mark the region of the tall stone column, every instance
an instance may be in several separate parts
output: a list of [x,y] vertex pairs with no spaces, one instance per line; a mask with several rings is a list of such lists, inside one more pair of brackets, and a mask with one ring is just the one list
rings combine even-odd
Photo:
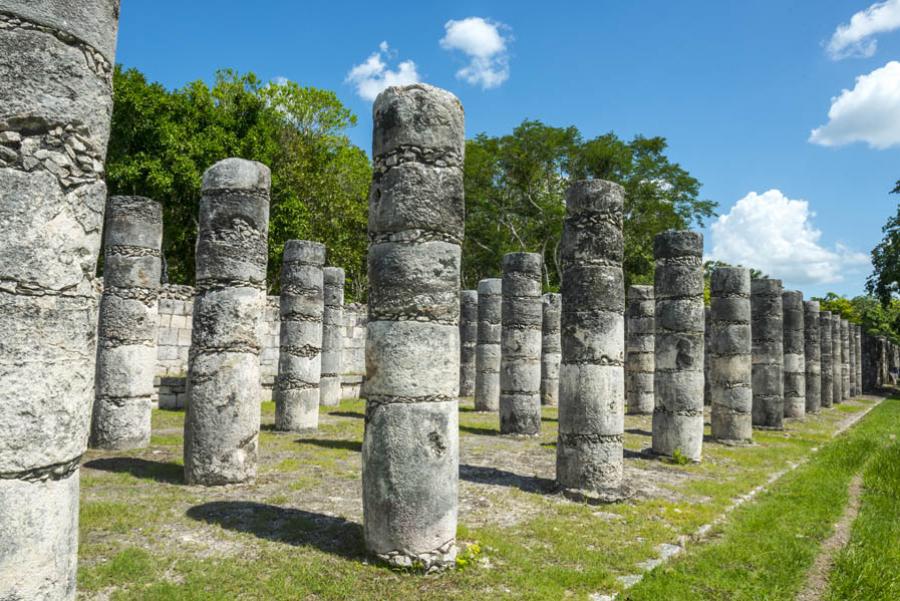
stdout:
[[321,361],[320,396],[320,404],[324,406],[335,406],[339,404],[342,396],[341,391],[341,376],[343,369],[343,363],[342,359],[344,343],[343,316],[345,273],[342,268],[334,267],[324,267],[323,272],[324,292],[323,331]]
[[288,240],[284,248],[279,301],[280,311],[280,341],[278,370],[273,395],[276,407],[275,416],[275,429],[281,431],[308,432],[317,430],[320,397],[321,351],[323,339],[324,287],[323,269],[326,253],[325,245],[317,242],[294,240]]
[[0,0],[0,331],[0,599],[74,599],[77,558],[79,462],[88,441],[95,382],[98,282],[94,276],[100,247],[106,192],[103,173],[112,107],[112,82],[118,15],[117,0],[49,1]]
[[471,397],[475,395],[476,354],[478,327],[478,295],[477,290],[463,290],[460,294],[460,376],[459,385],[460,389],[459,397]]
[[825,408],[829,408],[833,406],[834,383],[834,367],[832,333],[832,313],[829,311],[820,311],[819,320],[819,324],[821,367],[821,378],[820,407]]
[[783,315],[784,404],[784,417],[791,418],[799,418],[805,416],[806,402],[805,346],[803,296],[800,291],[783,291],[782,295]]
[[561,355],[560,323],[562,304],[562,298],[560,294],[549,293],[542,296],[543,309],[542,325],[541,382],[541,404],[549,406],[557,406],[559,395],[559,374]]
[[701,459],[704,423],[703,402],[704,370],[704,287],[702,266],[703,244],[702,234],[691,231],[668,231],[657,235],[654,241],[654,253],[656,265],[655,284],[655,342],[656,360],[654,386],[655,392],[655,407],[652,423],[652,451],[660,455],[671,456],[677,451],[690,460],[697,461]]
[[821,361],[820,315],[820,306],[818,301],[804,301],[804,339],[805,361],[805,391],[806,413],[815,413],[819,411],[821,406],[822,376]]
[[580,495],[618,495],[623,482],[624,390],[624,327],[625,295],[622,263],[624,258],[623,216],[624,190],[617,184],[601,180],[582,180],[572,183],[566,194],[567,211],[561,242],[562,292],[564,303],[561,319],[562,341],[562,361],[560,372],[559,430],[557,448],[557,481],[563,487]]
[[652,286],[632,285],[627,289],[626,328],[625,384],[627,412],[631,414],[653,414],[654,402],[655,343],[655,300]]
[[833,404],[837,404],[841,403],[843,399],[842,378],[842,356],[841,331],[840,324],[841,320],[840,315],[836,313],[832,313],[832,320],[831,324],[832,336],[832,354],[833,376],[833,391],[832,398]]
[[877,391],[877,364],[875,359],[876,353],[876,339],[867,332],[863,330],[861,333],[861,342],[862,350],[861,355],[862,359],[861,363],[862,367],[862,391],[867,394]]
[[365,543],[370,552],[393,565],[408,566],[415,563],[429,569],[455,564],[457,522],[459,453],[458,433],[460,272],[465,209],[463,185],[464,117],[461,103],[449,92],[423,84],[386,88],[373,103],[373,177],[369,208],[369,316],[366,345],[367,395],[365,429],[362,450],[362,478]]
[[541,371],[542,317],[541,283],[542,269],[542,256],[536,253],[508,253],[503,258],[502,298],[501,319],[502,324],[501,341],[500,390],[499,413],[501,434],[535,436],[539,434],[541,425],[540,381]]
[[189,399],[185,420],[185,440],[184,451],[185,479],[188,484],[217,485],[250,481],[256,478],[260,418],[259,395],[260,370],[259,359],[261,331],[266,300],[266,280],[270,171],[263,164],[236,158],[230,158],[218,162],[204,172],[199,212],[199,227],[196,251],[196,291],[188,376]]
[[704,310],[704,406],[712,406],[710,373],[709,370],[710,366],[711,330],[711,314],[710,309],[707,305]]
[[858,392],[860,395],[865,394],[863,383],[863,352],[862,348],[863,334],[862,326],[858,324],[855,331],[856,335],[857,363],[857,376]]
[[850,378],[850,350],[849,327],[849,322],[845,319],[840,319],[841,350],[841,366],[842,388],[842,400],[847,400],[851,397]]
[[162,206],[148,198],[116,196],[108,200],[106,210],[104,257],[104,288],[100,306],[95,394],[90,441],[92,447],[106,449],[134,449],[149,446],[151,430],[151,399],[157,359],[158,303],[161,262],[162,222]]
[[501,336],[502,326],[501,322],[502,304],[502,280],[498,278],[480,280],[478,284],[478,328],[476,352],[476,373],[475,406],[476,411],[499,411],[500,384]]
[[751,282],[753,357],[752,382],[753,386],[753,426],[770,429],[782,429],[784,413],[784,380],[782,282],[776,279],[758,279]]
[[849,323],[848,328],[849,354],[849,395],[854,396],[858,395],[856,374],[857,370],[856,361],[857,363],[856,352],[855,329],[855,324]]
[[712,404],[711,415],[711,431],[713,438],[726,443],[746,443],[752,441],[752,407],[753,401],[752,378],[751,293],[750,273],[748,269],[739,267],[719,267],[712,272],[711,279],[709,374]]

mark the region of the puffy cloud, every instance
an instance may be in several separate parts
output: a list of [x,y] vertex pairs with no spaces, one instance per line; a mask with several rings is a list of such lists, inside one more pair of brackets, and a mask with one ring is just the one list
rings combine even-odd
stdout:
[[445,35],[440,41],[441,47],[448,51],[459,50],[469,57],[469,64],[457,71],[456,77],[472,85],[479,85],[484,89],[496,88],[509,78],[509,59],[507,46],[511,38],[503,35],[502,31],[508,30],[507,26],[478,17],[470,17],[460,20],[450,20],[445,25]]
[[783,279],[792,286],[835,283],[844,280],[846,275],[860,273],[869,267],[869,259],[865,254],[853,251],[838,243],[832,250],[820,244],[821,232],[811,223],[814,216],[807,201],[789,199],[780,190],[774,189],[761,194],[754,192],[737,201],[728,213],[720,216],[711,226],[713,248],[709,258],[760,269],[771,277]]
[[872,36],[900,28],[900,0],[887,0],[872,5],[865,10],[855,13],[851,18],[849,23],[839,25],[827,45],[827,51],[833,60],[838,60],[849,57],[872,57],[877,49],[877,42]]
[[808,141],[825,146],[838,146],[855,142],[867,142],[872,148],[883,149],[900,144],[900,62],[892,61],[884,66],[857,78],[855,87],[851,90],[844,89],[839,96],[833,99],[828,115],[829,119],[828,123],[812,131]]
[[401,61],[395,69],[390,69],[386,61],[393,59],[396,53],[392,52],[387,42],[383,40],[379,45],[379,50],[370,55],[363,63],[354,66],[347,75],[345,82],[354,85],[359,96],[366,100],[373,101],[381,91],[392,86],[413,84],[421,81],[416,65],[412,60]]

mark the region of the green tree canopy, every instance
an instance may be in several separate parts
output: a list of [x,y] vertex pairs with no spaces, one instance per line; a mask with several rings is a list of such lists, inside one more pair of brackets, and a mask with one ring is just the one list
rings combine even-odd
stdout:
[[[883,227],[883,239],[871,252],[873,272],[867,280],[866,285],[867,291],[877,297],[884,306],[890,305],[893,298],[900,290],[900,206],[898,206],[897,214],[891,217]],[[900,181],[897,188],[894,192],[900,191]]]
[[211,88],[199,80],[171,92],[157,83],[149,83],[138,70],[117,68],[114,77],[114,107],[107,165],[107,180],[111,194],[137,194],[155,198],[164,204],[164,253],[171,282],[189,283],[193,282],[197,218],[202,172],[217,161],[232,156],[261,161],[272,170],[272,192],[269,239],[269,284],[276,288],[284,243],[291,238],[317,240],[327,244],[329,264],[346,268],[350,297],[360,297],[365,288],[367,197],[372,168],[364,152],[349,142],[344,131],[356,123],[355,117],[332,92],[302,87],[292,82],[263,84],[254,74],[219,71]]
[[849,298],[830,292],[823,297],[814,297],[813,300],[819,301],[821,310],[839,314],[842,318],[854,323],[861,324],[865,331],[875,336],[886,336],[896,341],[900,341],[900,299],[891,299],[887,305],[882,304],[877,297],[870,295],[862,295]]

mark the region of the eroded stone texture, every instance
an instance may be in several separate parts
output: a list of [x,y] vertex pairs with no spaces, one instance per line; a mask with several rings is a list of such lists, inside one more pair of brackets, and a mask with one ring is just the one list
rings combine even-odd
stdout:
[[458,501],[458,401],[460,360],[459,337],[459,281],[465,208],[463,189],[464,118],[461,104],[451,93],[423,84],[388,88],[379,95],[373,106],[373,177],[369,208],[369,316],[366,345],[367,395],[365,429],[362,451],[362,477],[365,543],[370,552],[396,566],[417,564],[429,569],[454,565]]
[[629,414],[652,414],[655,402],[654,393],[655,350],[654,345],[655,325],[655,300],[652,286],[633,285],[628,288],[626,309],[625,380],[626,408]]
[[624,190],[617,184],[601,180],[581,180],[572,184],[566,195],[567,212],[561,242],[562,293],[564,301],[561,319],[562,341],[562,361],[560,372],[559,432],[557,446],[557,481],[564,488],[591,494],[617,490],[622,486],[623,474],[624,400],[624,328],[625,294],[622,264],[624,257],[623,218]]
[[806,402],[805,346],[804,335],[804,325],[803,294],[798,291],[784,291],[782,295],[783,319],[784,404],[784,417],[791,418],[799,418],[805,416]]
[[91,447],[106,449],[135,449],[149,446],[151,430],[151,400],[157,360],[158,308],[161,263],[160,258],[163,225],[161,204],[146,197],[110,197],[106,207],[104,257],[104,287],[100,307],[95,395],[90,441]]
[[710,309],[707,305],[704,310],[704,406],[711,406],[712,402],[711,397],[710,362],[710,354],[711,342],[710,338],[711,332],[711,316]]
[[832,339],[832,313],[829,311],[820,311],[819,322],[821,378],[820,405],[823,408],[830,408],[833,404],[834,384],[833,380],[834,376],[833,346]]
[[548,293],[542,296],[543,305],[542,330],[541,375],[541,404],[549,406],[557,406],[559,398],[559,374],[561,355],[560,323],[562,303],[562,298],[560,294]]
[[343,370],[342,358],[344,349],[343,316],[345,273],[342,268],[332,267],[325,267],[323,271],[324,291],[323,336],[321,359],[320,402],[322,406],[335,406],[339,404],[341,399],[341,374]]
[[711,431],[713,438],[728,443],[746,443],[752,440],[752,406],[753,402],[752,379],[751,295],[750,273],[748,269],[739,267],[718,267],[711,275],[709,374],[712,407],[711,412]]
[[858,394],[864,394],[863,379],[863,352],[862,347],[863,333],[862,326],[857,324],[855,328],[856,337],[855,338],[857,353],[857,374]]
[[285,243],[281,273],[280,308],[280,342],[278,368],[273,394],[276,407],[275,418],[275,429],[280,431],[309,432],[317,429],[320,397],[321,351],[323,339],[324,289],[323,269],[326,253],[325,245],[317,242],[294,240],[289,240]]
[[771,429],[782,429],[784,414],[784,380],[782,282],[776,279],[758,279],[751,282],[752,337],[753,366],[752,371],[753,399],[753,426]]
[[74,599],[78,524],[78,462],[87,445],[94,397],[98,284],[94,276],[100,247],[106,192],[103,174],[112,105],[112,74],[118,15],[118,0],[45,1],[0,0],[0,273],[0,551],[0,599]]
[[843,400],[842,356],[841,326],[840,328],[841,319],[839,314],[833,313],[831,319],[832,348],[833,388],[832,400],[833,404],[840,404]]
[[542,259],[538,253],[508,253],[503,258],[502,296],[501,319],[502,324],[501,339],[500,389],[499,413],[501,434],[534,436],[539,434],[541,423],[540,383],[541,371],[542,317],[541,283]]
[[849,354],[849,387],[851,396],[855,396],[859,393],[857,387],[857,367],[855,327],[855,324],[849,323],[848,328]]
[[805,391],[806,413],[815,413],[820,410],[821,404],[822,381],[820,323],[820,306],[818,301],[804,301],[804,340],[805,362]]
[[499,411],[500,383],[501,336],[502,326],[501,322],[502,304],[502,280],[498,278],[480,280],[478,287],[478,329],[477,333],[475,407],[476,411]]
[[654,384],[655,402],[652,431],[652,449],[656,454],[671,456],[677,451],[690,460],[697,461],[701,460],[704,422],[703,404],[704,370],[704,314],[702,257],[703,253],[703,234],[690,231],[668,231],[657,235],[654,241],[654,254],[656,263],[655,284],[655,338],[656,360]]
[[259,398],[260,367],[259,360],[261,330],[266,300],[267,235],[268,231],[270,170],[260,163],[230,157],[208,168],[203,177],[196,256],[196,292],[188,377],[189,400],[185,420],[185,481],[190,484],[217,485],[250,481],[256,478],[260,421]]
[[460,372],[459,393],[460,397],[471,397],[475,395],[476,352],[478,333],[478,294],[476,290],[463,290],[460,294]]
[[851,397],[850,376],[850,351],[849,322],[845,319],[840,319],[840,325],[841,347],[841,360],[842,400],[847,400]]

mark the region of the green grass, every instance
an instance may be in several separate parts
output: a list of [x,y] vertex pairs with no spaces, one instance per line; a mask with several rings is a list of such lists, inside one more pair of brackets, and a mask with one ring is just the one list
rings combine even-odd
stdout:
[[[841,516],[847,501],[849,480],[873,457],[877,457],[887,435],[900,431],[900,400],[892,399],[876,408],[848,433],[827,445],[807,463],[781,479],[773,488],[750,503],[736,510],[726,524],[719,530],[715,541],[695,549],[683,558],[655,569],[623,597],[629,601],[682,600],[739,601],[792,600],[805,581],[805,573],[819,552],[821,542],[830,535],[832,526]],[[879,498],[883,503],[873,516],[869,529],[860,533],[860,538],[868,542],[893,531],[883,545],[894,544],[893,555],[897,559],[900,506],[896,499],[900,491],[900,464],[895,456],[891,481],[882,478]],[[861,558],[856,564],[847,557],[844,561],[849,580],[854,580],[852,574],[873,565],[874,558]],[[833,599],[885,599],[889,597],[845,597],[839,591]],[[891,567],[896,585],[898,564],[895,560]],[[877,521],[889,518],[895,521],[893,527]],[[879,552],[863,542],[867,553]],[[849,584],[851,590],[858,584]]]

